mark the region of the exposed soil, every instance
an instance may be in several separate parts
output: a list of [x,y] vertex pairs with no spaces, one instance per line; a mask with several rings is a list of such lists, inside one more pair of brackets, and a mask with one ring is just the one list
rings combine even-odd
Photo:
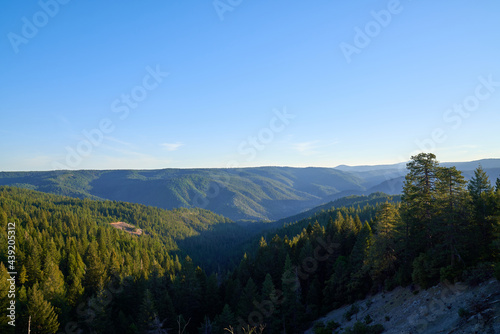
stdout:
[[143,231],[130,224],[123,222],[113,222],[115,223],[111,223],[111,226],[124,231],[130,234],[138,235],[138,236],[142,235]]
[[[342,328],[351,327],[357,321],[363,321],[368,314],[373,320],[372,324],[381,323],[385,328],[384,333],[391,334],[463,334],[467,333],[488,334],[500,334],[500,283],[494,278],[476,287],[469,287],[462,283],[450,284],[442,283],[426,290],[413,290],[409,288],[397,288],[390,292],[381,293],[367,298],[356,303],[360,310],[358,314],[354,315],[350,321],[344,320],[344,315],[351,305],[347,305],[331,312],[317,321],[326,322],[333,320],[341,324]],[[313,333],[311,328],[306,333]]]

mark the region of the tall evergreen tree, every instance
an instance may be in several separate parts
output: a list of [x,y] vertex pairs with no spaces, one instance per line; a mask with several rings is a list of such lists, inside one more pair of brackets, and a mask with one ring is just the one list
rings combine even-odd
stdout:
[[480,165],[474,172],[474,175],[469,182],[468,187],[469,192],[472,199],[472,203],[474,211],[474,219],[480,234],[475,237],[481,240],[481,242],[477,244],[481,254],[488,254],[488,247],[492,241],[493,226],[492,221],[488,218],[492,213],[493,204],[492,203],[494,197],[493,190],[486,172],[485,172]]
[[52,258],[48,258],[46,261],[44,270],[43,275],[42,288],[45,298],[53,304],[60,306],[63,302],[66,292],[65,283],[63,274],[57,265],[54,263]]
[[375,219],[375,227],[376,233],[373,234],[372,239],[372,243],[369,256],[368,255],[370,266],[370,274],[375,284],[381,284],[388,278],[394,275],[396,269],[397,253],[397,241],[399,238],[398,232],[401,228],[401,218],[398,210],[393,204],[385,203],[378,212]]
[[368,278],[369,267],[367,262],[369,254],[370,254],[372,238],[372,229],[368,222],[366,222],[358,235],[349,258],[349,264],[350,280],[347,286],[347,293],[355,299],[363,297],[369,288],[369,276]]
[[0,308],[3,314],[0,318],[0,331],[3,333],[7,333],[14,332],[8,327],[12,328],[12,326],[8,325],[8,321],[11,320],[6,316],[5,312],[8,312],[7,309],[10,305],[10,300],[8,297],[8,293],[10,286],[10,282],[7,280],[11,278],[6,268],[2,262],[0,262]]
[[51,334],[56,333],[59,327],[58,317],[51,303],[45,300],[42,292],[37,283],[28,290],[28,314],[31,318],[31,333],[36,334]]
[[148,289],[146,289],[140,306],[139,311],[138,321],[141,332],[146,333],[153,327],[158,324],[154,323],[158,320],[158,314],[151,291]]
[[258,298],[258,294],[257,287],[255,283],[251,277],[250,277],[247,282],[242,292],[242,294],[238,304],[238,314],[245,319],[250,315],[254,309],[254,302],[259,302]]
[[439,170],[439,180],[438,185],[440,217],[439,221],[434,228],[435,233],[440,243],[444,249],[439,252],[441,254],[449,254],[449,265],[455,266],[457,259],[463,261],[462,257],[463,255],[462,248],[463,244],[460,239],[463,239],[463,234],[467,232],[467,226],[469,225],[468,202],[467,192],[465,187],[466,182],[461,172],[454,167],[447,168],[441,167]]
[[407,274],[411,271],[411,265],[410,261],[419,253],[431,247],[433,243],[432,230],[435,218],[436,182],[437,184],[439,166],[435,155],[431,153],[422,153],[411,157],[411,161],[407,165],[408,172],[405,178],[402,197],[402,213],[405,224],[405,251],[403,263]]
[[222,308],[221,301],[221,297],[219,294],[219,289],[216,274],[213,273],[208,277],[206,286],[206,290],[203,297],[203,314],[208,315],[212,320],[215,316],[217,311]]
[[89,296],[103,289],[106,281],[104,261],[99,255],[97,249],[97,244],[93,241],[88,247],[86,252],[85,257],[86,270],[84,278],[84,286],[86,291]]
[[287,255],[283,271],[281,282],[282,282],[283,298],[283,302],[281,306],[281,310],[282,330],[286,333],[294,333],[297,329],[299,324],[302,319],[302,312],[300,300],[301,290],[300,282],[297,273],[297,268],[293,266],[289,255]]
[[216,316],[213,327],[214,333],[218,334],[222,334],[226,332],[224,329],[226,328],[233,327],[236,325],[236,320],[235,316],[230,307],[228,304],[225,304],[221,313],[220,314]]

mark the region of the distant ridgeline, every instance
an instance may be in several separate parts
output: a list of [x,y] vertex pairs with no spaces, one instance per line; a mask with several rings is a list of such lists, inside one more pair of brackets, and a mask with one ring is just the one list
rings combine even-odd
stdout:
[[[408,166],[401,197],[377,193],[367,196],[349,196],[282,220],[270,223],[237,224],[208,210],[183,208],[170,211],[137,204],[101,200],[77,199],[6,186],[0,187],[0,308],[8,308],[9,275],[7,269],[8,222],[15,223],[16,249],[16,330],[25,332],[31,315],[31,332],[55,333],[60,331],[108,333],[184,332],[189,333],[226,333],[226,328],[235,332],[299,333],[310,327],[311,323],[334,308],[353,302],[371,293],[411,284],[424,289],[440,281],[463,281],[474,285],[493,276],[500,277],[500,179],[491,183],[487,173],[480,167],[473,171],[469,182],[455,167],[438,164],[434,154],[421,154],[413,157]],[[358,323],[355,329],[346,329],[350,334],[360,329],[380,332],[381,324]],[[0,333],[13,332],[5,316],[0,320]],[[316,327],[317,333],[324,333],[327,328]],[[261,186],[269,180],[260,177]],[[224,197],[222,189],[217,195]]]
[[[114,170],[93,170],[30,172],[0,172],[0,185],[7,185],[80,198],[115,200],[154,206],[166,209],[185,207],[194,207],[203,208],[237,221],[272,221],[295,215],[323,204],[350,195],[367,195],[377,192],[383,192],[390,195],[401,194],[406,170],[404,164],[391,165],[324,168],[261,167],[253,168],[211,169]],[[485,160],[455,164],[458,170],[462,171],[465,178],[469,180],[480,163],[489,177],[494,180],[500,175],[500,159]]]

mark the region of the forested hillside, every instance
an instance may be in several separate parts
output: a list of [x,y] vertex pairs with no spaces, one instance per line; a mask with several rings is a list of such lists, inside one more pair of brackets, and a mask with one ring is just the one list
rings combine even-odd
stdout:
[[0,184],[22,187],[51,193],[83,198],[117,200],[154,206],[167,209],[183,207],[198,207],[207,209],[235,220],[271,220],[285,217],[316,206],[342,196],[342,191],[355,191],[360,193],[366,189],[364,180],[350,173],[324,168],[293,168],[264,167],[260,168],[225,169],[169,169],[159,170],[77,171],[25,172],[0,173]]
[[[141,205],[118,202],[82,200],[11,187],[2,186],[0,190],[0,260],[2,309],[7,301],[7,274],[6,265],[10,263],[7,250],[7,231],[15,231],[15,261],[14,266],[17,270],[17,328],[27,328],[28,314],[32,315],[32,333],[53,333],[58,324],[81,322],[82,317],[95,318],[80,311],[89,306],[89,312],[95,309],[88,303],[104,302],[98,298],[108,298],[113,286],[121,291],[130,281],[134,290],[139,283],[155,277],[174,277],[180,273],[184,264],[193,266],[190,258],[184,258],[185,254],[193,252],[195,257],[215,261],[217,254],[229,251],[234,247],[233,243],[240,242],[249,233],[226,218],[201,209],[179,209],[171,211]],[[205,238],[204,248],[186,246],[179,251],[178,242],[212,231],[216,227],[219,235],[226,235],[225,242],[215,239]],[[142,229],[141,237],[113,228],[110,223],[121,221]],[[2,333],[11,327],[5,324],[9,320],[3,316],[0,323]],[[133,317],[135,311],[131,308],[122,315]],[[101,313],[103,322],[111,313]],[[83,328],[94,321],[83,321]],[[131,306],[126,302],[120,303],[126,308]],[[220,266],[228,265],[221,260]]]
[[[425,289],[440,281],[463,281],[473,285],[500,273],[500,180],[491,183],[482,169],[478,167],[469,183],[456,168],[440,166],[433,154],[418,154],[409,162],[401,202],[378,194],[359,203],[360,198],[345,198],[343,207],[325,208],[304,219],[292,220],[271,234],[263,234],[258,245],[248,250],[234,270],[206,274],[201,259],[195,263],[189,256],[177,256],[177,246],[202,234],[226,226],[245,228],[207,211],[182,209],[170,212],[145,206],[106,201],[79,200],[9,187],[0,188],[1,246],[7,245],[7,223],[15,223],[17,267],[17,328],[25,329],[31,315],[31,333],[79,332],[90,333],[164,333],[168,332],[201,333],[284,333],[302,333],[317,318],[333,309],[362,298],[368,294],[412,284]],[[109,226],[113,221],[124,221],[144,230],[143,236],[136,236]],[[380,332],[382,324],[364,322],[344,333]],[[7,269],[1,264],[1,308],[6,307]],[[316,326],[316,333],[332,333],[332,329]],[[9,330],[5,317],[0,324],[2,333]],[[202,251],[210,258],[211,247],[208,241]],[[231,244],[230,232],[227,240],[212,240],[218,244]],[[7,252],[2,248],[2,262],[7,263]],[[233,240],[244,238],[234,231]]]
[[[392,195],[400,194],[406,171],[399,163],[394,165],[324,168],[260,167],[256,168],[206,169],[119,170],[93,170],[30,172],[0,172],[0,185],[7,185],[80,198],[117,200],[171,209],[182,207],[194,207],[203,208],[237,221],[242,220],[258,221],[265,220],[273,221],[295,215],[336,199],[350,195],[368,195],[375,192],[382,192]],[[500,159],[490,159],[466,163],[458,163],[456,168],[462,171],[467,180],[473,176],[473,170],[482,163],[488,175],[495,178],[500,174]]]

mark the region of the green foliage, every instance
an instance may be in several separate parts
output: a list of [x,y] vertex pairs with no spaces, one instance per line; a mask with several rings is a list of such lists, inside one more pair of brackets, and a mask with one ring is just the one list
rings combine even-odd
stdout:
[[414,260],[413,265],[414,269],[412,275],[413,282],[420,285],[423,289],[427,289],[438,282],[440,269],[435,265],[435,258],[427,253],[422,253]]
[[214,333],[223,333],[225,328],[229,328],[230,326],[234,327],[236,325],[236,321],[235,316],[230,307],[227,303],[223,308],[221,313],[220,314],[216,316],[215,321],[214,329]]
[[38,334],[51,334],[56,333],[59,327],[58,317],[51,303],[45,300],[37,284],[28,290],[28,301],[27,312],[31,319],[31,333]]
[[[281,218],[292,213],[297,213],[327,201],[340,192],[346,190],[365,190],[363,179],[355,174],[334,169],[314,168],[261,167],[259,168],[199,169],[124,170],[66,171],[32,172],[8,172],[0,173],[0,185],[20,186],[53,194],[98,200],[103,199],[138,203],[170,210],[182,207],[202,207],[235,220],[269,220]],[[377,176],[380,182],[386,181],[383,176]],[[285,205],[276,206],[274,201],[279,201]]]
[[314,324],[313,329],[314,333],[317,334],[330,334],[340,327],[341,325],[338,323],[332,320],[333,321],[329,321],[326,325],[322,322],[318,322]]
[[463,275],[464,281],[470,286],[476,286],[485,281],[493,277],[494,273],[494,265],[491,263],[481,263],[477,265],[466,270]]
[[383,325],[379,324],[371,325],[371,326],[359,321],[355,323],[353,327],[349,327],[345,329],[344,334],[378,334],[383,333],[384,329]]
[[450,265],[445,267],[440,268],[440,280],[444,282],[447,281],[453,283],[454,283],[461,280],[462,276],[462,268],[455,266]]
[[[267,333],[302,332],[316,319],[333,308],[352,303],[345,316],[351,320],[359,311],[353,303],[371,293],[413,283],[426,288],[442,280],[454,281],[462,278],[473,285],[492,276],[496,265],[498,277],[500,253],[500,193],[489,189],[480,170],[468,187],[460,172],[453,168],[441,168],[432,154],[412,156],[401,202],[382,194],[344,198],[314,211],[280,223],[239,225],[206,210],[181,208],[170,211],[130,203],[74,199],[11,187],[0,187],[0,257],[5,262],[6,223],[16,221],[20,324],[27,325],[28,309],[44,311],[51,323],[45,328],[64,327],[74,321],[83,332],[125,333],[177,331],[185,327],[185,333],[224,333],[224,328],[259,332],[263,327]],[[88,172],[74,178],[65,172],[58,175],[62,177],[36,187],[43,188],[52,182],[71,183],[77,187],[102,177],[117,183],[125,175],[131,184],[154,180],[163,187],[162,179],[171,173],[137,171],[124,174]],[[183,177],[181,172],[173,188],[181,198],[193,196],[192,190],[206,182],[201,178]],[[373,325],[371,317],[366,317],[345,332],[352,333],[374,333],[383,330],[381,325]],[[143,230],[142,235],[134,235],[112,227],[110,223],[121,221]],[[334,332],[338,324],[314,326],[316,332]],[[283,170],[263,169],[260,173],[271,173],[274,178]],[[286,198],[277,187],[273,196]],[[0,283],[0,290],[5,291],[7,285]],[[266,178],[260,175],[259,180],[265,183]]]
[[[10,282],[7,280],[11,278],[3,262],[0,262],[0,307],[3,312],[7,312],[7,308],[10,307],[10,300],[8,297],[10,286]],[[7,324],[11,319],[6,316],[8,315],[4,313],[0,319],[0,328],[1,332],[9,333],[12,332],[12,329],[9,329],[10,325]]]
[[356,304],[352,304],[349,310],[347,310],[343,316],[347,321],[351,321],[352,320],[352,316],[356,315],[359,311],[359,306]]

